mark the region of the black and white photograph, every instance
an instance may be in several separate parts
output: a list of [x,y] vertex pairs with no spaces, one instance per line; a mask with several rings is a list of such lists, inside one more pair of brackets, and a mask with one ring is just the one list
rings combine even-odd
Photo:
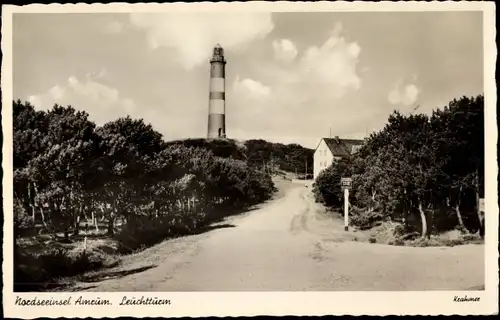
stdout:
[[[81,5],[71,7],[46,5],[3,8],[2,49],[8,58],[2,61],[4,206],[4,272],[4,283],[15,312],[28,312],[27,306],[52,305],[56,314],[69,304],[82,315],[94,306],[111,306],[119,314],[121,305],[164,310],[176,304],[174,293],[224,293],[311,292],[374,296],[378,293],[451,293],[442,300],[466,311],[484,302],[484,309],[498,313],[498,305],[487,304],[498,295],[498,217],[494,64],[496,53],[492,15],[479,5],[470,9],[406,10],[402,5],[390,10],[314,10],[313,2],[281,11],[276,4],[253,11],[251,2],[209,7],[209,3],[153,6]],[[352,308],[363,301],[343,295]]]

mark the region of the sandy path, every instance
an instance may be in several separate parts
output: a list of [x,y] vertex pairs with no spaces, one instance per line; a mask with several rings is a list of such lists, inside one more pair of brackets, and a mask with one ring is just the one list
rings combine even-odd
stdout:
[[73,290],[102,291],[253,291],[268,290],[275,291],[330,290],[375,290],[379,291],[398,290],[456,290],[476,288],[484,285],[484,245],[474,245],[440,248],[415,248],[390,246],[351,241],[366,235],[359,232],[345,232],[341,221],[326,215],[322,209],[311,200],[310,189],[301,184],[294,184],[284,190],[281,197],[241,216],[231,218],[222,223],[226,226],[203,234],[168,241],[126,258],[121,269],[130,270],[131,274],[93,283],[80,284]]

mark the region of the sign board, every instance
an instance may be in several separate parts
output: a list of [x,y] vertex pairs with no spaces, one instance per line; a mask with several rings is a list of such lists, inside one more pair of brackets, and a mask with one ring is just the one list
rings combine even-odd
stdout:
[[352,178],[341,178],[341,186],[344,188],[350,188],[352,184]]
[[484,201],[485,199],[484,198],[480,198],[479,201],[479,211],[481,212],[485,212],[485,201]]

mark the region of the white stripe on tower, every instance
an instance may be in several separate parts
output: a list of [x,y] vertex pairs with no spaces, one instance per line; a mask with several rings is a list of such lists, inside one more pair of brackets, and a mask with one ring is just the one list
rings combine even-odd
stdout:
[[210,92],[225,92],[225,79],[223,78],[211,78],[210,81]]
[[209,104],[210,114],[224,114],[225,112],[225,101],[222,99],[210,99]]
[[223,48],[218,43],[213,51],[213,55],[210,61],[211,68],[210,71],[210,82],[209,107],[208,128],[208,132],[207,134],[208,138],[226,138],[225,127],[225,62]]

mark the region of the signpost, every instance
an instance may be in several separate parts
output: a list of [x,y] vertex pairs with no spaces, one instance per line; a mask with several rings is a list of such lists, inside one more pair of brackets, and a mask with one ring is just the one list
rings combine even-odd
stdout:
[[485,202],[484,198],[480,198],[479,201],[479,211],[484,213],[485,211]]
[[344,191],[344,223],[345,231],[348,231],[348,225],[349,219],[348,221],[349,193],[349,189],[351,188],[352,184],[352,178],[341,178],[341,187]]

